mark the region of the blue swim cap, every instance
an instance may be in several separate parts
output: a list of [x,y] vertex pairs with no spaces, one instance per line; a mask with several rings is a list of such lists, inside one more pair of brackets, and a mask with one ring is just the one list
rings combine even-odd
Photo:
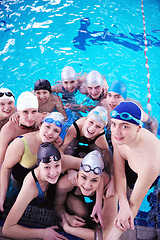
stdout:
[[127,87],[125,83],[121,81],[116,81],[112,83],[110,87],[109,85],[109,89],[108,92],[112,92],[110,91],[120,94],[125,100],[127,97]]
[[112,118],[128,122],[133,123],[131,124],[141,125],[141,114],[142,116],[141,109],[137,106],[138,105],[132,102],[122,102],[110,113],[111,117]]

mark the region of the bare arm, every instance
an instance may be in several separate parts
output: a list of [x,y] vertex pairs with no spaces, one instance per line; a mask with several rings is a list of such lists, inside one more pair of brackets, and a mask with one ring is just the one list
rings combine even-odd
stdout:
[[0,166],[3,163],[6,151],[9,144],[14,138],[15,137],[14,134],[15,136],[14,130],[12,125],[12,121],[11,123],[10,121],[6,123],[1,130],[0,135]]
[[56,191],[55,208],[56,212],[58,216],[62,221],[62,226],[65,232],[66,231],[68,233],[81,238],[90,240],[94,239],[94,231],[90,229],[84,228],[83,227],[85,224],[82,218],[76,215],[70,215],[70,214],[66,212],[64,205],[65,201],[67,198],[67,193],[71,191],[73,189],[73,185],[68,181],[68,177],[67,174],[60,179],[57,185]]
[[64,139],[63,145],[61,146],[60,150],[63,154],[64,152],[68,146],[73,140],[76,136],[76,130],[74,126],[73,127],[73,123],[69,128]]
[[[45,229],[29,228],[19,225],[18,222],[20,219],[25,210],[28,205],[38,194],[38,190],[36,185],[31,174],[32,173],[29,173],[24,180],[23,185],[18,196],[5,221],[2,231],[5,236],[18,239],[30,239],[28,238],[36,239],[53,240],[58,239],[62,239],[67,240],[67,238],[61,235],[54,230],[56,227],[53,226]],[[27,190],[30,189],[30,191]]]
[[67,154],[65,154],[65,150],[67,149],[69,145],[73,140],[76,136],[76,131],[74,126],[72,125],[71,125],[67,132],[67,133],[64,140],[63,144],[60,149],[62,158],[62,161],[63,171],[65,171],[69,169],[76,169],[78,170],[80,166],[81,160],[83,159]]
[[20,161],[23,154],[24,146],[22,140],[17,138],[8,146],[5,157],[4,162],[2,166],[1,173],[1,180],[0,197],[0,210],[3,211],[3,206],[6,196],[8,188],[8,185],[9,183],[12,170],[12,167],[16,165],[16,163]]
[[78,227],[73,227],[70,225],[69,224],[64,214],[62,216],[62,223],[64,231],[67,232],[67,233],[83,239],[86,240],[92,240],[96,239],[93,237],[95,236],[94,234],[94,230],[88,228]]
[[144,198],[152,184],[154,182],[158,175],[157,168],[155,170],[154,167],[152,164],[149,166],[143,166],[141,170],[138,174],[138,177],[133,189],[131,196],[129,200],[130,207],[132,211],[134,217],[136,216],[142,202]]
[[51,87],[52,93],[57,93],[57,94],[61,92],[62,92],[62,83],[57,83],[59,84],[54,85]]
[[[113,149],[114,149],[113,154],[114,172],[114,174],[116,190],[118,194],[118,196],[120,208],[122,207],[123,211],[127,211],[127,210],[129,207],[129,203],[127,199],[126,179],[125,172],[125,161],[121,156],[119,153],[117,148],[112,139]],[[118,216],[119,218],[118,214],[115,220],[115,226],[113,226],[110,232],[106,238],[105,240],[118,240],[121,235],[123,234],[123,230],[120,230],[117,225],[117,224],[121,224],[117,221],[119,221]]]
[[61,97],[59,97],[55,95],[53,96],[52,96],[54,100],[54,101],[56,104],[56,110],[59,112],[67,119],[67,115],[64,109],[63,104],[60,98]]
[[105,193],[106,198],[111,196],[115,194],[115,189],[114,176],[113,161],[111,151],[108,145],[107,141],[105,137],[105,135],[103,135],[97,139],[96,144],[100,149],[102,153],[103,158],[105,162],[106,170],[109,170],[106,172],[110,174],[110,181],[107,185],[105,189],[106,191],[106,195]]

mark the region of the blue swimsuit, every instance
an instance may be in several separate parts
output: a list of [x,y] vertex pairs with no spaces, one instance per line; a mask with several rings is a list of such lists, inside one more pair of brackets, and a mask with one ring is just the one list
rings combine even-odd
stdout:
[[37,186],[38,192],[38,196],[36,197],[43,199],[45,198],[45,192],[43,191],[42,190],[37,178],[34,172],[34,170],[31,171],[31,172]]

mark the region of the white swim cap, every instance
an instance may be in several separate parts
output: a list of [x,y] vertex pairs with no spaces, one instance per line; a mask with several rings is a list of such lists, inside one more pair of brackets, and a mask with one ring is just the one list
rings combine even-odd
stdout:
[[51,113],[45,117],[42,121],[42,122],[53,123],[57,126],[61,128],[62,128],[64,119],[64,117],[61,113],[57,112],[53,112]]
[[95,150],[89,153],[83,158],[80,166],[80,170],[82,170],[86,172],[91,172],[95,174],[103,176],[102,175],[104,167],[104,162],[100,153],[98,150]]
[[31,108],[35,108],[38,109],[38,100],[36,96],[32,93],[28,91],[21,93],[17,100],[17,110],[23,110]]
[[6,88],[0,88],[0,100],[6,100],[4,99],[10,100],[14,102],[15,102],[15,99],[13,93],[11,92],[12,91]]
[[97,106],[88,113],[87,118],[92,118],[92,119],[97,121],[101,123],[105,126],[107,125],[108,121],[108,113],[106,109],[102,106]]
[[98,71],[94,70],[92,71],[88,74],[86,78],[86,82],[87,86],[90,85],[98,85],[103,86],[103,80],[102,76]]
[[77,80],[77,75],[75,71],[71,66],[66,66],[68,67],[64,67],[61,74],[61,80],[64,81],[66,80],[67,81],[75,80],[73,81]]

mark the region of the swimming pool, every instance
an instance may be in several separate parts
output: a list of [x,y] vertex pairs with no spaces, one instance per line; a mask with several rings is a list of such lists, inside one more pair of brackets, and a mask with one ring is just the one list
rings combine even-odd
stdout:
[[[86,1],[80,0],[75,1],[69,0],[32,0],[28,1],[20,0],[2,0],[0,4],[0,76],[1,80],[0,85],[11,89],[17,98],[22,91],[28,90],[32,90],[36,80],[43,78],[47,79],[53,84],[60,79],[61,70],[64,66],[71,65],[78,72],[88,72],[92,70],[98,70],[101,74],[105,75],[109,84],[113,81],[118,79],[123,81],[127,84],[129,97],[139,100],[146,111],[147,99],[147,70],[145,66],[143,28],[143,21],[140,0],[129,1],[123,0],[90,0]],[[160,123],[160,83],[159,79],[160,73],[159,61],[160,53],[160,4],[159,0],[146,0],[144,3],[144,10],[148,47],[147,55],[149,60],[150,82],[152,113]],[[147,208],[146,212],[151,209],[146,201],[142,207],[142,211]]]

